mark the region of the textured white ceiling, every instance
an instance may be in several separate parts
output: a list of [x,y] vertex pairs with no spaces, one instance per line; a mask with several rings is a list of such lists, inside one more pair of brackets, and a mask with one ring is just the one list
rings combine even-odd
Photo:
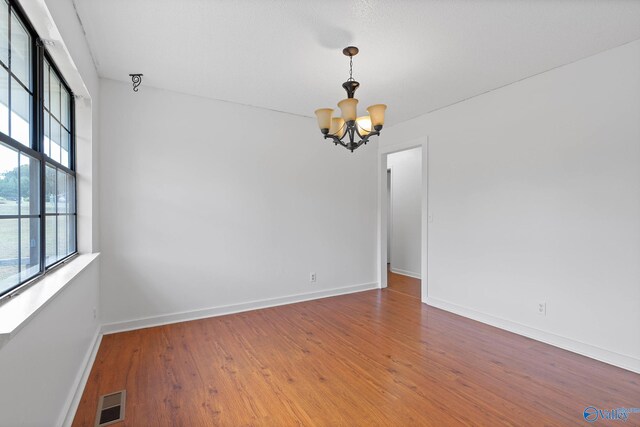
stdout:
[[341,54],[342,47],[352,44],[360,47],[360,54],[354,58],[354,77],[362,84],[356,95],[363,109],[371,103],[388,103],[388,124],[396,123],[530,76],[640,38],[640,0],[453,0],[429,1],[371,0],[330,1],[256,0],[74,0],[85,30],[100,76],[130,83],[129,73],[143,73],[145,85],[308,116],[318,107],[332,107],[346,95],[340,85],[348,76],[348,58]]

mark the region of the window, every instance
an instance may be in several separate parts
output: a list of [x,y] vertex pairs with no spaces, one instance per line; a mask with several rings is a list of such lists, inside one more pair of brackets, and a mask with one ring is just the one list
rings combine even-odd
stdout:
[[74,99],[70,90],[18,6],[14,1],[0,0],[0,298],[76,252],[76,178],[74,163]]

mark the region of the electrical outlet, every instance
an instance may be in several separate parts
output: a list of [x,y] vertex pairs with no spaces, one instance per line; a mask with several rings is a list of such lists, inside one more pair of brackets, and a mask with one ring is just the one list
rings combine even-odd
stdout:
[[317,281],[317,277],[315,272],[311,272],[313,273],[310,273],[310,282],[315,283]]
[[539,302],[538,305],[538,313],[539,315],[546,316],[546,302]]
[[97,317],[97,309],[95,306],[93,309],[93,318],[96,319]]

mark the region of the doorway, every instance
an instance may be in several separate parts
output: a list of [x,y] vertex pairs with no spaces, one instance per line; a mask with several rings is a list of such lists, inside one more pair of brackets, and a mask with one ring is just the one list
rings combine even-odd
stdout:
[[422,155],[420,147],[387,154],[387,189],[388,193],[387,236],[387,285],[389,289],[416,298],[421,298],[421,183]]
[[427,253],[426,249],[428,213],[427,206],[427,142],[425,138],[407,143],[381,148],[379,152],[380,180],[379,184],[380,194],[379,216],[380,222],[380,243],[379,247],[380,263],[380,282],[382,287],[426,302],[427,294]]

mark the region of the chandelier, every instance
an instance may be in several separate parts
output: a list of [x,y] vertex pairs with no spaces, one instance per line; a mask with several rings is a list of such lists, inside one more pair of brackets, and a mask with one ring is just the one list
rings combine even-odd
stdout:
[[320,129],[326,139],[331,139],[337,147],[338,143],[352,152],[359,147],[367,142],[371,136],[379,135],[384,123],[384,115],[387,107],[383,104],[377,104],[370,106],[366,109],[369,115],[357,117],[357,109],[358,99],[353,97],[356,90],[360,84],[352,77],[353,65],[353,56],[358,55],[359,49],[353,45],[343,49],[343,55],[350,57],[350,75],[347,81],[342,84],[348,96],[337,104],[341,111],[341,117],[332,117],[334,109],[322,108],[315,111]]

